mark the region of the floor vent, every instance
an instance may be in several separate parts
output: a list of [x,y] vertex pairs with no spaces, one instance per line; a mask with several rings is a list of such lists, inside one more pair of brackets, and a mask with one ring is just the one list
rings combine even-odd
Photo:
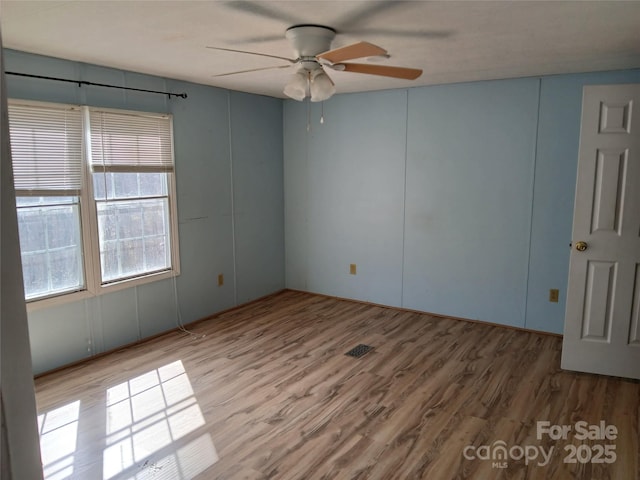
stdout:
[[357,358],[362,356],[369,352],[369,351],[373,350],[374,347],[362,344],[360,344],[355,347],[346,353],[345,355],[355,357]]

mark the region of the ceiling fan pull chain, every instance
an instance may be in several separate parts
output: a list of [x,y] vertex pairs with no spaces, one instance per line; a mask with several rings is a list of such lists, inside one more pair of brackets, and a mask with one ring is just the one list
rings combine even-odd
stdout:
[[311,122],[310,117],[311,119],[310,106],[310,97],[307,97],[307,132],[310,132],[311,130]]
[[324,101],[322,101],[321,104],[321,111],[320,124],[324,124]]

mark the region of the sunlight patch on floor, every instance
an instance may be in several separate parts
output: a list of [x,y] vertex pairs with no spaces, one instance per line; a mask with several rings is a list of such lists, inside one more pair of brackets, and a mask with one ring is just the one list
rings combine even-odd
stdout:
[[68,404],[37,416],[44,476],[46,480],[64,480],[73,474],[74,455],[77,446],[78,426],[80,406],[80,399]]
[[[198,436],[197,430],[205,425],[205,420],[182,362],[178,360],[130,379],[107,389],[104,396],[104,411],[96,407],[95,398],[79,399],[38,415],[38,419],[44,480],[63,480],[79,478],[87,475],[105,480],[141,480],[145,479],[190,480],[219,460],[211,435],[207,433]],[[103,443],[103,449],[94,437],[87,445],[86,440],[97,435]],[[95,430],[103,424],[105,429]]]
[[[107,445],[103,454],[103,479],[108,480],[142,462],[156,452],[166,447],[205,424],[203,416],[194,394],[191,384],[181,361],[176,361],[107,389],[106,423]],[[184,472],[176,472],[172,478],[184,478]],[[214,456],[209,455],[207,460],[211,466]],[[143,471],[152,470],[145,467],[142,463]],[[180,458],[180,448],[175,455]],[[172,463],[178,467],[177,462]]]

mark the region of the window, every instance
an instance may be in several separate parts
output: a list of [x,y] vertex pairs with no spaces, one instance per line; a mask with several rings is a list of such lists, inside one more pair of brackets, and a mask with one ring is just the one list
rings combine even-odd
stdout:
[[63,293],[82,290],[86,287],[82,263],[83,253],[80,231],[80,196],[82,189],[83,167],[83,116],[80,107],[64,106],[42,106],[38,108],[12,104],[10,108],[10,132],[16,194],[25,291],[27,300]]
[[173,172],[171,124],[166,118],[155,116],[144,116],[106,111],[90,110],[91,164],[94,196],[97,212],[101,275],[102,283],[108,283],[147,274],[165,271],[171,267],[171,240],[170,236],[168,172]]
[[78,196],[55,197],[51,196],[17,197],[18,222],[20,234],[25,293],[26,299],[30,300],[34,298],[81,290],[85,287],[82,264],[82,245],[80,231],[80,213]]
[[88,107],[11,101],[9,106],[10,126],[22,261],[26,300],[32,301],[76,295],[95,295],[106,289],[113,289],[166,277],[178,273],[175,187],[171,116],[167,115],[100,109]]
[[97,210],[102,279],[104,283],[116,281],[142,274],[163,271],[170,267],[171,263],[169,209],[169,201],[166,174],[158,173],[102,173],[93,176],[95,198]]

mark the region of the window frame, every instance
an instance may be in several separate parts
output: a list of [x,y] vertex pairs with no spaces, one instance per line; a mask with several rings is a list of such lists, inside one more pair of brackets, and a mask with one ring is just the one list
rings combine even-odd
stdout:
[[[80,250],[82,270],[82,276],[83,284],[76,288],[51,293],[30,299],[25,298],[25,302],[28,304],[35,302],[47,300],[55,297],[62,296],[76,295],[82,293],[86,290],[87,281],[86,274],[86,269],[87,255],[85,255],[85,248],[84,233],[82,229],[82,201],[79,193],[73,196],[78,198],[77,204],[78,208],[78,221]],[[52,195],[42,195],[41,193],[37,193],[33,195],[33,197],[56,198]],[[16,198],[28,198],[32,195],[20,195],[16,194]],[[16,208],[18,212],[23,208],[30,208],[27,206],[17,206]],[[56,207],[56,205],[47,205],[44,207]],[[23,281],[24,279],[24,268],[23,270]],[[69,205],[74,205],[74,203],[70,203]]]
[[[83,289],[44,296],[26,301],[27,311],[32,311],[90,298],[178,276],[180,271],[179,240],[177,206],[177,199],[173,121],[173,114],[97,107],[81,105],[25,100],[12,98],[7,102],[11,105],[58,108],[76,107],[81,109],[83,117],[82,148],[82,182],[79,194],[79,209],[80,233],[82,244],[82,261],[85,285]],[[171,266],[167,270],[145,274],[102,284],[97,206],[99,202],[95,201],[90,156],[90,138],[91,134],[89,116],[91,111],[100,111],[126,115],[163,117],[168,119],[171,133],[171,154],[173,165],[173,171],[163,172],[167,177],[167,193]]]

